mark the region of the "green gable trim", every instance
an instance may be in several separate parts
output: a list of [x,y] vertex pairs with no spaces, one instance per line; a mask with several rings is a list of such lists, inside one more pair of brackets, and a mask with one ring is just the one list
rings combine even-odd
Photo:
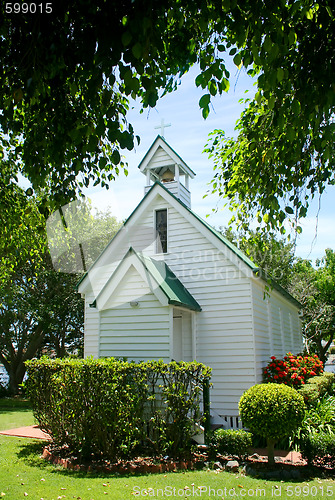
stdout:
[[288,300],[300,309],[304,308],[303,307],[301,303],[297,300],[286,290],[269,276],[265,271],[260,268],[260,269],[255,272],[255,274],[261,278],[263,280],[267,282],[270,289],[272,288],[276,290]]
[[[200,217],[196,214],[162,184],[157,181],[152,186],[145,195],[137,206],[125,221],[122,227],[126,225],[128,222],[154,189],[158,185],[182,206],[217,238],[242,260],[252,271],[255,275],[259,275],[264,281],[268,283],[270,288],[274,288],[283,296],[301,310],[302,306],[297,300],[278,284],[273,280],[266,276],[264,271],[256,265],[241,251],[237,247]],[[77,290],[91,269],[95,266],[107,249],[122,230],[121,228],[116,234],[90,268],[81,278],[77,285]]]
[[195,311],[201,311],[201,307],[164,261],[156,261],[135,251],[132,247],[130,247],[98,295],[95,301],[89,307],[95,307],[99,298],[104,291],[113,280],[114,277],[125,261],[130,255],[135,255],[143,266],[145,270],[154,280],[159,288],[168,299],[168,304],[186,308],[187,309]]
[[196,311],[201,311],[201,307],[164,261],[157,261],[141,254],[137,254],[132,248],[132,250],[142,262],[146,269],[153,278],[156,281],[160,288],[167,297],[169,304],[187,308],[188,309]]
[[[267,282],[270,288],[274,288],[276,290],[288,300],[297,307],[301,309],[302,305],[288,292],[271,278],[267,274],[232,243],[220,233],[217,231],[188,207],[162,184],[157,181],[153,186],[153,187],[158,184],[171,196],[179,203],[214,235],[223,243],[246,264],[249,266],[254,274],[260,276],[263,280]],[[151,187],[147,194],[151,191]]]

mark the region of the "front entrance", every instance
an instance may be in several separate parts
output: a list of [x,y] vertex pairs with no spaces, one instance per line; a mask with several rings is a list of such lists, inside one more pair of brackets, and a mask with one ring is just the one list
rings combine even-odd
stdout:
[[174,361],[192,361],[193,357],[192,352],[192,312],[174,308],[173,315],[173,355],[172,357]]

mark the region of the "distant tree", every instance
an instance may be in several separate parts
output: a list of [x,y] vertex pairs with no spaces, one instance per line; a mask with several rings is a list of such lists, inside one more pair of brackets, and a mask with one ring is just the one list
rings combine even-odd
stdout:
[[295,250],[294,243],[287,240],[281,237],[277,238],[271,234],[264,235],[252,230],[245,232],[234,232],[230,226],[225,228],[219,228],[219,230],[226,238],[237,246],[256,264],[265,272],[265,276],[274,280],[284,288],[288,290],[290,284],[291,276],[295,259]]
[[[11,393],[17,393],[25,373],[25,361],[46,352],[55,356],[61,356],[81,352],[83,347],[83,303],[81,297],[75,290],[75,286],[79,279],[79,275],[62,272],[54,268],[47,244],[44,219],[38,210],[38,200],[31,198],[27,207],[24,195],[22,206],[18,203],[15,212],[17,216],[12,222],[19,226],[17,234],[22,233],[22,240],[16,239],[15,244],[16,259],[12,259],[5,246],[1,246],[2,279],[0,286],[0,361],[8,372]],[[95,255],[103,248],[112,237],[118,226],[116,219],[105,214],[100,214],[97,221],[93,216],[86,222],[86,230],[90,237],[96,237],[90,248]],[[93,254],[87,253],[88,257],[94,258]],[[23,193],[18,189],[19,196]],[[94,234],[94,228],[99,230]]]
[[314,268],[309,260],[298,259],[293,268],[289,290],[303,306],[303,333],[306,340],[306,345],[309,352],[315,352],[324,363],[327,357],[327,352],[335,337],[335,252],[331,249],[326,249],[324,257],[316,262],[316,267]]
[[270,279],[269,286],[271,286],[271,278],[285,289],[302,304],[302,318],[303,334],[308,352],[316,353],[324,363],[327,358],[327,352],[335,337],[335,252],[331,249],[326,249],[324,257],[316,261],[314,267],[310,261],[295,256],[295,244],[282,238],[277,238],[270,234],[266,235],[255,231],[243,232],[234,232],[231,227],[218,229],[230,241],[236,245],[256,264],[263,270]]

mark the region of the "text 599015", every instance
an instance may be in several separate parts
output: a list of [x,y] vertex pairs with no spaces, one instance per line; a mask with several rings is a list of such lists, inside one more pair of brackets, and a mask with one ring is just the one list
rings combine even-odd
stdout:
[[44,2],[37,3],[39,2],[28,2],[30,3],[25,2],[21,3],[17,2],[5,2],[5,12],[8,14],[36,14],[41,13],[51,14],[53,10],[51,1],[46,3]]

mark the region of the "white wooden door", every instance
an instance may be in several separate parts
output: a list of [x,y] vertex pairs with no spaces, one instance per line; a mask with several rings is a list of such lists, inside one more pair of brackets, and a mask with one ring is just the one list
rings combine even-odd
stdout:
[[174,316],[173,321],[173,360],[176,361],[181,361],[183,357],[183,322],[182,317],[183,316],[179,315],[178,316]]
[[173,357],[172,355],[173,360],[178,361],[184,360],[185,361],[192,361],[192,321],[191,312],[183,310],[174,309],[173,320]]

